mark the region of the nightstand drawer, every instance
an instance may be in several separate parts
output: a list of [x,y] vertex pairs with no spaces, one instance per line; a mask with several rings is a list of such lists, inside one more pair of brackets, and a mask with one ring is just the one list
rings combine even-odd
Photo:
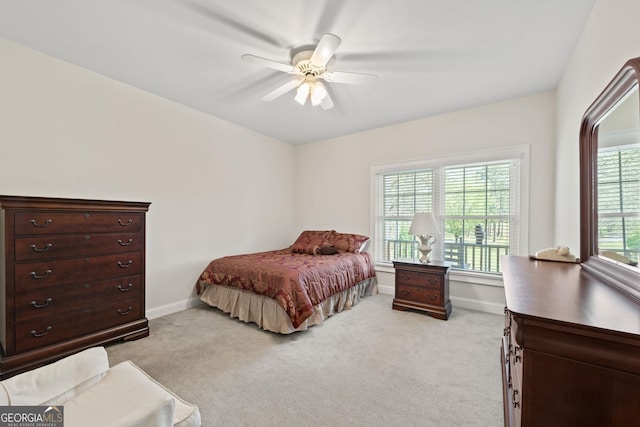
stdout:
[[404,300],[426,304],[433,305],[442,305],[443,303],[442,294],[440,290],[427,289],[427,288],[419,286],[396,284],[396,300]]
[[401,270],[396,271],[396,285],[408,285],[420,287],[428,289],[438,290],[442,289],[443,279],[442,275],[413,271]]

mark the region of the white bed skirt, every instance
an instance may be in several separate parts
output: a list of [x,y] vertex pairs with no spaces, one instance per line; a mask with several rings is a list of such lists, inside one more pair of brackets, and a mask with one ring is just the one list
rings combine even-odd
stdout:
[[260,328],[270,331],[285,334],[305,330],[312,326],[322,323],[326,319],[334,314],[350,308],[358,303],[361,297],[377,294],[377,277],[372,277],[342,292],[331,297],[314,307],[314,313],[297,328],[293,327],[290,319],[285,312],[274,299],[259,295],[239,289],[228,287],[211,285],[206,288],[199,297],[202,301],[211,306],[219,309],[242,321],[256,323]]

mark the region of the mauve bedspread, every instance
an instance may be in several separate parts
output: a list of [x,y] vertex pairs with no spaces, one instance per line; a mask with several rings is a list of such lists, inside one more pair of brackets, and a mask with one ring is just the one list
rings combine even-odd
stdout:
[[253,292],[276,300],[290,318],[293,326],[297,328],[312,314],[314,306],[328,298],[364,280],[376,276],[371,257],[368,253],[341,252],[333,255],[311,255],[291,252],[291,248],[282,249],[258,253],[224,257],[211,261],[198,280],[197,291],[200,295],[208,285],[215,285],[233,287]]

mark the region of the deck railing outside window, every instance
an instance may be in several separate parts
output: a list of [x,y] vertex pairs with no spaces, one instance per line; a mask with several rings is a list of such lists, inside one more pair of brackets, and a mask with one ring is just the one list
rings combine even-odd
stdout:
[[[472,270],[493,273],[501,273],[500,256],[509,254],[509,245],[487,244],[444,242],[444,260],[453,263],[452,268],[466,270]],[[415,258],[418,256],[417,247],[417,242],[413,241],[399,240],[387,240],[385,251],[386,259],[391,261],[395,259],[404,258]]]

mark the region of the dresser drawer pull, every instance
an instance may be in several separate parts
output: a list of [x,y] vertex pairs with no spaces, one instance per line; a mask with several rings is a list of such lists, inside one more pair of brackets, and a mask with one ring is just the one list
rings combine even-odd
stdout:
[[35,301],[31,301],[31,305],[35,308],[43,308],[47,306],[51,301],[52,303],[52,297],[51,299],[50,297],[46,299],[45,303],[41,304],[36,304],[38,303],[34,300]]
[[118,266],[121,268],[127,268],[132,265],[133,261],[131,260],[129,260],[128,263],[125,264],[120,261],[118,261]]
[[119,219],[118,218],[118,223],[122,226],[128,226],[134,222],[132,221],[134,220],[130,219],[125,223],[121,221],[123,220]]
[[429,283],[433,285],[436,285],[438,283],[438,279],[436,278],[428,278]]
[[48,326],[45,331],[41,333],[37,333],[35,330],[31,330],[30,333],[32,336],[37,337],[42,337],[46,335],[52,328],[51,326]]
[[118,313],[123,316],[127,315],[131,312],[132,308],[130,305],[126,311],[122,311],[121,309],[118,309]]
[[408,290],[401,290],[400,293],[405,296],[408,296],[410,293],[410,291]]
[[36,220],[34,219],[30,220],[30,222],[36,227],[45,227],[51,223],[52,223],[52,219],[47,219],[44,224],[38,224]]
[[30,276],[34,278],[35,279],[43,279],[47,277],[48,275],[52,273],[52,270],[46,270],[45,274],[43,275],[39,275],[35,272],[30,272]]
[[129,283],[127,287],[123,287],[120,283],[118,286],[118,289],[122,292],[126,292],[131,290],[133,286],[132,283]]
[[36,247],[38,246],[34,245],[30,245],[31,248],[36,252],[45,252],[49,250],[53,245],[54,244],[49,243],[43,248],[41,249]]
[[515,346],[514,349],[515,363],[520,362],[521,360],[521,355],[519,354],[518,353],[522,351],[521,347],[517,346]]
[[129,239],[126,243],[119,239],[118,241],[119,245],[124,246],[128,246],[132,244],[133,243],[133,239]]

